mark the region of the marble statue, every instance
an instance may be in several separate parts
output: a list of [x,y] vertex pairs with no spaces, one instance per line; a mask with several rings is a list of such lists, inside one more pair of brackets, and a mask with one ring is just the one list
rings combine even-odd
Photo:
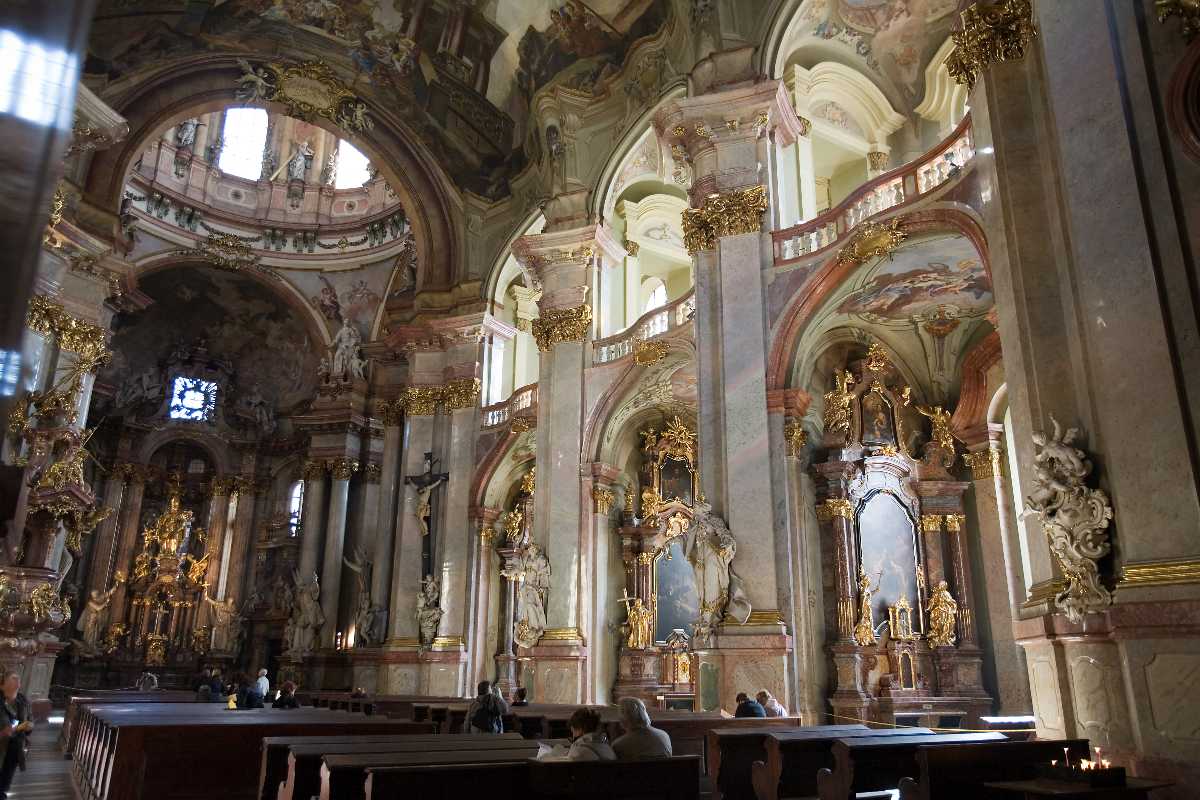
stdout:
[[367,556],[364,548],[360,545],[355,548],[354,558],[343,556],[344,565],[356,574],[356,603],[354,612],[355,628],[355,645],[360,646],[371,646],[380,643],[382,631],[377,630],[377,623],[379,606],[371,602],[370,589],[373,563]]
[[363,381],[367,380],[365,372],[368,361],[361,354],[361,350],[352,356],[350,362],[350,371],[351,375],[354,379]]
[[957,612],[957,603],[949,593],[947,582],[942,579],[933,591],[928,604],[928,626],[927,639],[931,647],[954,646],[956,639],[955,624]]
[[331,370],[330,361],[327,356],[322,356],[320,359],[317,370],[317,374],[318,378],[321,383],[329,383],[331,378]]
[[545,605],[550,582],[551,569],[548,559],[537,544],[530,543],[512,560],[502,573],[506,578],[517,581],[517,597],[515,641],[526,648],[535,646],[541,638],[547,625]]
[[296,656],[306,655],[312,651],[319,631],[326,621],[319,602],[320,588],[317,575],[313,574],[310,579],[302,580],[297,570],[294,577],[296,588],[294,596],[295,603],[289,625],[291,629],[291,637],[285,643],[289,652]]
[[[744,624],[750,615],[751,605],[745,593],[741,579],[732,571],[731,564],[736,552],[736,542],[723,519],[712,512],[711,505],[701,499],[695,503],[693,520],[687,532],[686,555],[694,570],[701,607],[700,616],[696,624],[696,635],[703,640],[711,636],[727,614]],[[662,521],[660,533],[664,531],[666,522]]]
[[314,152],[305,141],[298,144],[296,150],[286,164],[288,180],[303,181],[310,162]]
[[444,612],[440,606],[440,585],[436,578],[427,575],[423,580],[417,598],[418,604],[417,613],[420,641],[422,646],[427,648],[431,646],[437,635],[438,627]]
[[119,581],[106,591],[102,592],[97,589],[91,590],[90,595],[78,620],[77,627],[81,633],[83,642],[90,648],[98,647],[105,625],[107,613],[112,597],[120,583]]
[[262,395],[260,383],[256,381],[245,399],[245,407],[254,414],[256,426],[261,434],[268,435],[274,432],[276,424],[273,409]]
[[429,535],[429,526],[432,509],[431,504],[431,495],[433,490],[445,480],[439,477],[438,479],[427,485],[419,487],[416,492],[418,501],[416,514],[422,537]]
[[331,350],[332,356],[330,368],[330,373],[332,378],[339,381],[345,381],[351,373],[353,360],[358,356],[361,343],[361,337],[357,329],[348,320],[344,320],[341,327],[331,342]]
[[198,128],[200,123],[196,118],[189,118],[178,124],[175,130],[175,139],[177,147],[190,147],[194,144]]
[[235,96],[239,102],[246,104],[264,100],[271,94],[272,90],[266,78],[268,73],[263,68],[254,68],[246,59],[238,58],[238,64],[244,73],[237,79],[238,86],[235,92]]
[[1112,593],[1100,582],[1098,562],[1112,550],[1107,528],[1114,512],[1105,492],[1085,486],[1085,480],[1093,469],[1084,451],[1073,446],[1080,433],[1076,427],[1064,431],[1052,414],[1053,435],[1047,436],[1043,431],[1032,435],[1035,446],[1033,492],[1026,498],[1024,515],[1036,515],[1041,521],[1053,556],[1067,584],[1055,598],[1055,606],[1074,623],[1080,622],[1085,614],[1103,609],[1112,603]]
[[231,652],[235,642],[236,629],[242,618],[236,611],[234,599],[230,598],[223,601],[215,600],[205,594],[204,601],[210,610],[210,622],[212,630],[212,650],[219,652]]

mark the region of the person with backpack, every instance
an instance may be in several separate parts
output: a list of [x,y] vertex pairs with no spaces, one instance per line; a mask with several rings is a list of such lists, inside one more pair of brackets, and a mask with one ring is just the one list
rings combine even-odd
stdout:
[[498,691],[494,691],[490,681],[483,681],[478,684],[477,695],[468,708],[466,719],[468,727],[467,733],[490,733],[499,734],[503,732],[503,715],[508,712],[508,705],[500,695]]

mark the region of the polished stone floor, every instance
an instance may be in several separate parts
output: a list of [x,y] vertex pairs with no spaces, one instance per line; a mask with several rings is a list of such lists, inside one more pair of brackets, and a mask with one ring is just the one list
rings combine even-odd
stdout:
[[36,728],[31,737],[26,772],[17,772],[8,796],[12,800],[70,800],[77,797],[70,779],[70,761],[65,759],[56,744],[61,725],[53,723],[42,723]]

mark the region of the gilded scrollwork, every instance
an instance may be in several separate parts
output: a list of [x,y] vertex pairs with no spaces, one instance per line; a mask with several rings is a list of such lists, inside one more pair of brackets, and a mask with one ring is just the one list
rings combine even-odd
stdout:
[[955,81],[972,89],[982,71],[992,63],[1023,59],[1027,47],[1038,34],[1032,20],[1031,0],[1004,0],[996,3],[975,2],[961,12],[961,29],[951,34],[954,46],[946,61],[946,69]]
[[849,436],[852,412],[854,376],[847,370],[837,370],[834,374],[834,388],[824,395],[824,412],[823,416],[825,433],[836,435],[844,442]]
[[448,382],[443,388],[442,399],[447,409],[465,409],[477,405],[481,387],[479,378],[464,378]]
[[373,128],[374,124],[365,104],[334,72],[332,68],[323,62],[307,62],[287,65],[276,62],[267,62],[254,66],[244,59],[238,59],[243,74],[237,79],[237,96],[243,103],[271,101],[285,105],[289,116],[311,121],[314,116],[323,118],[353,133],[360,133]]
[[789,419],[785,422],[784,431],[784,437],[787,444],[788,451],[788,455],[792,457],[798,457],[802,452],[807,443],[807,434],[802,425],[801,421],[797,419]]
[[722,194],[712,194],[704,200],[700,208],[684,210],[682,217],[685,248],[693,255],[702,250],[714,249],[720,237],[760,232],[762,225],[762,215],[766,212],[768,204],[765,186],[759,185]]
[[908,233],[901,228],[901,219],[897,218],[887,223],[869,222],[862,226],[839,252],[838,261],[843,264],[860,264],[871,258],[880,258],[891,255],[908,237]]
[[591,305],[583,304],[576,307],[543,310],[539,317],[532,320],[532,332],[540,351],[550,351],[557,343],[581,341],[586,337],[592,322]]

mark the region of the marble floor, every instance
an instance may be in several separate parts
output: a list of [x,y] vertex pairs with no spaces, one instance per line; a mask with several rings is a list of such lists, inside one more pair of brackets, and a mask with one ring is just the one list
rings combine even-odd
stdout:
[[31,735],[26,772],[17,772],[8,796],[12,800],[70,800],[77,797],[70,778],[70,761],[65,759],[56,744],[60,729],[61,723],[41,723]]

